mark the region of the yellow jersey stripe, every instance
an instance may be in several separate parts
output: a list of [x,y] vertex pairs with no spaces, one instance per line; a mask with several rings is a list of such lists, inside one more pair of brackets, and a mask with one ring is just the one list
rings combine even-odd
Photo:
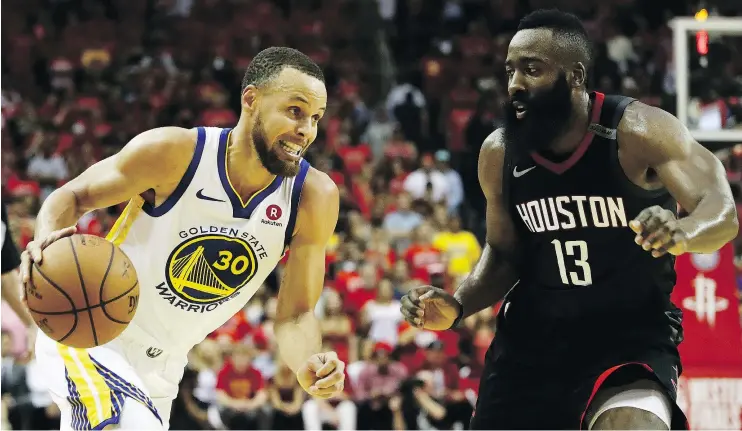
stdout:
[[110,388],[103,377],[98,372],[86,351],[58,344],[57,348],[63,359],[69,378],[74,384],[78,394],[70,394],[85,407],[87,422],[93,427],[111,418],[113,414],[113,406]]
[[122,244],[126,238],[134,222],[141,212],[145,200],[140,196],[136,196],[130,200],[122,213],[116,221],[106,237],[107,240],[118,246]]

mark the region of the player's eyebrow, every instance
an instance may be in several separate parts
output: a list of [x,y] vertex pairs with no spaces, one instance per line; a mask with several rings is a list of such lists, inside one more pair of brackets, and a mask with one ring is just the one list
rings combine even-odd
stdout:
[[544,58],[532,55],[527,55],[529,56],[520,56],[515,59],[510,59],[506,60],[505,64],[507,65],[511,65],[514,63],[524,63],[535,62],[544,63],[548,61]]
[[[305,104],[308,105],[310,104],[308,100],[304,97],[299,95],[294,95],[288,100],[293,101],[297,101]],[[326,107],[322,107],[318,109],[321,111],[325,111],[326,109]]]
[[305,98],[303,96],[295,95],[290,98],[290,101],[298,101],[307,104],[309,104],[309,101]]

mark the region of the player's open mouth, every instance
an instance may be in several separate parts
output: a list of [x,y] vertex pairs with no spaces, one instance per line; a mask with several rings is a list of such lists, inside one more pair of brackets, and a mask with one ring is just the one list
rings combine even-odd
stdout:
[[523,119],[525,116],[527,112],[527,108],[525,104],[521,102],[513,102],[513,107],[515,108],[516,116],[517,119]]
[[302,146],[281,140],[279,144],[283,151],[293,158],[299,158],[303,150]]

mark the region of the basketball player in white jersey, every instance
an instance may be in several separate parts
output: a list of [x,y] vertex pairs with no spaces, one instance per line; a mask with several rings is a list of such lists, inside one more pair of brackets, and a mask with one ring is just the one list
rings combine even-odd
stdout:
[[49,196],[39,212],[35,237],[22,255],[21,280],[28,284],[31,263],[41,263],[45,246],[74,232],[75,221],[86,212],[128,200],[128,205],[107,238],[122,248],[135,265],[141,287],[138,309],[127,329],[113,342],[90,349],[74,349],[55,342],[40,331],[36,347],[37,360],[44,365],[52,396],[61,409],[63,429],[101,429],[110,425],[122,429],[168,429],[171,406],[186,364],[188,351],[245,306],[290,246],[286,273],[279,290],[275,333],[281,356],[296,374],[300,385],[311,395],[327,399],[344,389],[344,365],[334,352],[321,352],[321,333],[313,311],[324,285],[325,248],[338,220],[338,188],[328,176],[312,168],[301,156],[316,137],[317,125],[326,110],[327,94],[321,69],[304,54],[289,48],[268,48],[257,55],[247,69],[243,82],[240,120],[234,129],[164,127],[147,131],[134,138],[118,154],[96,164]]

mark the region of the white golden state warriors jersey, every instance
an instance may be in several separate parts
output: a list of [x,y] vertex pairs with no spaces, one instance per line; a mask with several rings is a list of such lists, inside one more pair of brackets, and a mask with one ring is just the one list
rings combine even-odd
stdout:
[[184,354],[241,309],[255,293],[283,256],[294,229],[301,190],[309,168],[308,162],[302,159],[297,177],[278,177],[244,203],[230,183],[226,170],[227,141],[230,129],[198,128],[198,139],[194,155],[186,172],[174,192],[157,208],[138,197],[130,202],[111,230],[108,239],[119,246],[131,260],[137,272],[140,288],[138,308],[133,321],[121,336],[142,342],[145,337],[158,349]]

